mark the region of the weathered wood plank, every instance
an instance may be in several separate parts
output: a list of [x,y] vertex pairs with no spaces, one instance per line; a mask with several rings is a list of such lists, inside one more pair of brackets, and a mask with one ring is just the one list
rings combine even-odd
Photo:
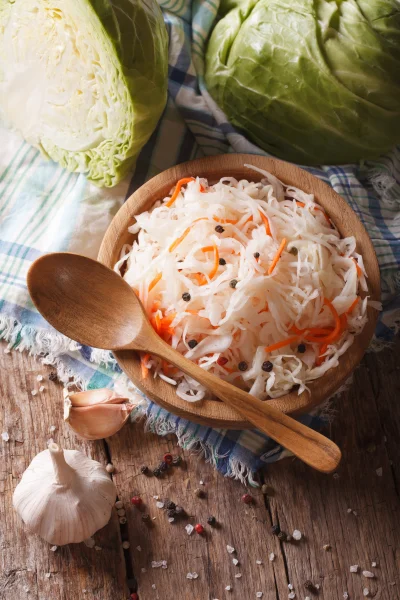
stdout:
[[[397,399],[400,385],[400,373],[397,359],[400,348],[399,342],[395,349],[379,355],[369,355],[357,372],[355,386],[336,403],[337,412],[332,429],[333,438],[341,445],[344,456],[338,478],[319,474],[291,459],[268,467],[265,479],[275,490],[275,496],[267,501],[267,510],[260,492],[255,490],[256,505],[249,507],[240,501],[245,489],[239,483],[224,479],[195,455],[178,450],[174,440],[143,433],[142,423],[126,427],[106,443],[116,469],[114,477],[120,496],[127,508],[128,524],[122,527],[122,538],[130,541],[131,547],[125,554],[135,574],[141,600],[211,600],[215,599],[250,600],[261,590],[264,600],[286,600],[289,594],[288,583],[293,583],[297,598],[318,597],[303,588],[307,578],[320,585],[319,600],[342,600],[345,590],[352,599],[361,599],[363,587],[368,587],[378,600],[400,599],[400,541],[399,537],[400,503],[398,494],[400,409]],[[30,396],[30,390],[38,387],[35,376],[44,369],[35,361],[15,353],[11,355],[0,354],[2,418],[0,429],[9,431],[11,439],[8,443],[1,442],[0,515],[4,515],[0,529],[0,599],[15,600],[25,596],[24,587],[29,586],[34,600],[85,599],[110,600],[126,598],[125,576],[117,518],[95,538],[104,550],[97,552],[80,545],[50,553],[47,545],[26,533],[11,508],[11,497],[18,478],[33,456],[45,446],[51,424],[60,426],[54,438],[68,447],[80,447],[89,455],[106,462],[105,446],[100,443],[83,443],[61,423],[61,387],[46,381],[46,393]],[[156,466],[167,450],[185,457],[183,466],[171,468],[162,479],[141,475],[140,465]],[[156,507],[153,495],[170,498],[184,507],[190,516],[170,525],[164,511]],[[280,543],[270,532],[271,523],[277,523],[290,534],[296,528],[305,534],[299,543]],[[156,518],[149,527],[141,518],[141,511],[130,505],[131,495],[141,493],[147,511]],[[203,538],[194,533],[189,537],[184,529],[185,524],[201,522],[208,532]],[[377,573],[373,581],[348,572],[352,563]],[[226,549],[227,544],[234,546],[240,565],[234,566]],[[168,560],[168,569],[151,569],[151,560]],[[220,527],[213,529],[205,524],[209,515],[217,517]],[[199,500],[194,494],[195,487],[204,487],[208,497]],[[186,573],[195,571],[200,575],[196,580],[186,580]],[[273,563],[267,559],[271,551],[277,556]],[[375,570],[370,565],[375,559],[379,565]],[[323,544],[331,544],[331,550],[324,551]],[[232,586],[232,592],[224,591],[227,584]],[[382,478],[375,472],[382,467]],[[346,512],[351,507],[358,515]],[[44,575],[53,572],[49,581]],[[233,576],[242,573],[240,580]]]
[[[85,443],[78,440],[68,427],[64,426],[62,418],[62,387],[47,380],[46,374],[51,370],[41,366],[39,362],[19,352],[4,355],[5,344],[0,344],[0,432],[7,431],[10,437],[10,442],[0,442],[0,600],[19,600],[26,597],[35,600],[123,600],[127,597],[124,562],[122,554],[118,519],[114,514],[110,523],[95,535],[96,544],[103,550],[90,549],[83,544],[76,544],[60,548],[53,553],[48,544],[36,536],[29,535],[19,518],[12,508],[12,494],[23,472],[36,454],[46,448],[47,441],[52,437],[64,447],[80,449],[89,456],[103,463],[108,463],[103,443]],[[32,397],[31,391],[43,384],[46,390]],[[36,378],[41,373],[46,380],[39,383]],[[58,427],[52,435],[49,430],[51,424]]]

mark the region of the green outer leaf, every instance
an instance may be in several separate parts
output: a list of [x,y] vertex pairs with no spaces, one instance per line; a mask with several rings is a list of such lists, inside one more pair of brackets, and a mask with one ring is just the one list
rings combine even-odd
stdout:
[[400,9],[394,0],[226,0],[222,0],[219,20],[209,40],[206,57],[206,84],[211,94],[233,124],[246,132],[250,139],[264,149],[283,158],[305,164],[327,164],[352,162],[364,158],[372,158],[390,149],[400,138]]

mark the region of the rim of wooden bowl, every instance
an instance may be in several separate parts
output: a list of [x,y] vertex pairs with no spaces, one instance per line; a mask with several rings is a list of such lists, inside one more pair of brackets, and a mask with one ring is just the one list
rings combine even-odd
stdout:
[[[166,197],[179,179],[191,176],[204,177],[213,183],[225,175],[257,182],[262,179],[262,175],[244,166],[250,164],[270,172],[286,184],[291,184],[308,193],[312,193],[334,223],[343,237],[356,236],[357,250],[363,257],[366,270],[370,299],[380,301],[380,272],[373,245],[364,227],[346,201],[327,184],[299,167],[273,158],[247,154],[229,154],[202,158],[177,165],[157,175],[143,185],[127,199],[114,218],[106,232],[97,259],[112,269],[119,258],[123,244],[132,242],[135,236],[129,233],[127,228],[135,222],[135,215],[151,208],[155,202]],[[114,352],[117,362],[136,386],[154,402],[180,417],[213,427],[234,429],[253,428],[240,415],[222,402],[207,399],[194,403],[190,403],[178,397],[173,387],[159,378],[150,377],[142,381],[139,356],[132,351]],[[295,391],[279,398],[267,401],[283,412],[294,415],[309,412],[339,389],[360,362],[374,333],[379,311],[368,307],[368,321],[363,331],[339,360],[339,365],[314,382],[310,384],[311,395],[305,392],[299,396]]]

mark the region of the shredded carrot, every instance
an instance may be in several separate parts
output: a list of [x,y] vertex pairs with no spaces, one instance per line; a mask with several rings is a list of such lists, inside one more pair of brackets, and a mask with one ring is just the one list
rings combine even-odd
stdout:
[[203,253],[212,252],[214,250],[214,246],[206,246],[201,249]]
[[347,317],[346,313],[342,313],[344,314],[340,315],[341,331],[341,333],[345,331],[346,330],[348,326]]
[[161,319],[160,314],[158,311],[155,316],[155,319],[156,331],[159,333],[161,329]]
[[337,340],[336,339],[340,336],[341,332],[341,323],[340,318],[334,306],[331,301],[324,297],[324,305],[328,306],[333,316],[335,321],[335,325],[334,329],[331,333],[321,340],[321,342],[330,343]]
[[264,348],[266,352],[271,352],[275,350],[277,350],[293,343],[297,341],[298,340],[298,336],[296,335],[271,345]]
[[269,310],[268,302],[266,302],[265,307],[257,313],[260,314],[264,312],[268,312]]
[[162,364],[162,368],[163,372],[167,377],[169,374],[169,365],[166,360],[162,360],[161,362]]
[[200,186],[200,192],[203,193],[205,192],[205,189],[203,185],[201,183]]
[[190,314],[193,315],[198,315],[198,310],[194,310],[186,309],[185,312]]
[[235,372],[235,369],[233,369],[229,367],[228,367],[225,365],[221,366],[229,373],[231,373]]
[[259,209],[259,213],[264,224],[265,228],[266,234],[272,237],[272,235],[269,223],[268,217],[260,210]]
[[305,203],[298,201],[296,201],[296,204],[300,207],[304,208],[305,207]]
[[214,253],[214,264],[212,269],[209,274],[209,278],[211,281],[216,274],[218,270],[219,264],[219,254],[217,246],[214,243],[213,247]]
[[152,313],[157,311],[160,307],[160,302],[156,301],[154,301],[152,306],[151,311]]
[[361,277],[363,275],[363,271],[362,270],[355,259],[353,257],[354,264],[355,262],[358,277]]
[[190,227],[186,228],[182,235],[173,242],[169,248],[169,252],[171,252],[183,241],[190,231],[194,223],[195,223],[202,220],[206,220],[208,219],[204,217],[195,220]]
[[237,224],[239,220],[235,219],[221,219],[214,215],[213,218],[216,222],[223,224]]
[[249,222],[252,222],[253,220],[253,215],[252,215],[244,222],[243,227]]
[[175,189],[171,197],[166,204],[167,207],[169,207],[174,203],[178,196],[182,186],[190,182],[196,180],[192,177],[187,177],[189,178],[184,178],[178,181],[176,185]]
[[162,278],[162,274],[160,272],[151,282],[149,285],[148,292],[150,292],[157,284],[161,279]]
[[360,300],[360,298],[358,295],[356,298],[350,306],[345,312],[344,314],[347,315],[351,313],[357,305]]
[[304,329],[299,329],[294,325],[290,328],[290,332],[295,333],[299,335],[303,333],[308,330],[306,328]]
[[204,274],[199,273],[195,273],[193,274],[197,281],[199,285],[204,285],[207,281]]
[[141,356],[141,371],[142,379],[146,379],[148,376],[149,370],[145,363],[151,358],[151,355],[149,354],[145,354]]
[[322,344],[320,347],[319,353],[318,357],[316,361],[316,366],[320,366],[326,359],[327,358],[322,356],[326,351],[328,347],[328,344]]
[[277,264],[280,257],[285,247],[286,243],[286,238],[283,238],[283,239],[275,256],[268,270],[268,275],[271,275],[274,269]]

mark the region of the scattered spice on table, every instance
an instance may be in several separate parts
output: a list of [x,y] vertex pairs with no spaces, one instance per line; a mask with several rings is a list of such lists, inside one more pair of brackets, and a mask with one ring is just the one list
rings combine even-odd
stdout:
[[122,548],[126,550],[130,548],[130,543],[128,541],[124,541],[123,543],[122,541]]
[[377,567],[377,562],[373,561],[371,564],[372,567]]
[[193,533],[194,529],[193,525],[189,524],[188,523],[185,527],[185,529],[188,535],[191,535]]
[[247,493],[243,495],[241,499],[242,499],[242,503],[243,502],[246,504],[252,504],[254,500],[252,496],[249,494]]
[[366,598],[367,597],[370,595],[370,591],[369,588],[364,588],[363,590],[363,594]]
[[214,516],[210,516],[209,518],[208,516],[207,523],[211,526],[215,526],[216,524],[216,518]]
[[287,535],[284,531],[280,531],[277,536],[280,541],[286,541],[287,539]]
[[370,571],[366,570],[364,570],[363,572],[362,570],[362,575],[367,578],[375,578],[375,574]]
[[204,527],[200,524],[196,524],[194,528],[195,530],[199,535],[204,534]]
[[122,526],[123,525],[127,523],[127,518],[125,517],[121,517],[119,518],[119,522]]
[[272,551],[269,556],[269,559],[271,562],[275,560],[275,555]]
[[350,566],[350,572],[353,573],[358,573],[360,567],[358,566],[360,565],[354,565]]
[[186,576],[186,578],[192,580],[192,579],[196,579],[198,578],[198,574],[195,572],[188,572]]
[[237,573],[236,575],[235,573],[235,578],[241,578],[242,576],[242,574],[241,573]]
[[271,532],[272,534],[277,536],[280,532],[280,526],[277,524],[276,524],[271,527]]
[[263,592],[259,591],[260,592],[256,592],[256,598],[262,598],[263,594]]
[[232,562],[236,567],[239,563],[239,562],[237,558],[233,558],[232,561]]
[[113,473],[115,470],[115,468],[113,464],[109,463],[106,466],[106,471],[109,473]]
[[295,598],[296,596],[295,592],[293,591],[288,594],[288,598],[291,600]]
[[164,508],[164,502],[160,501],[157,501],[156,503],[156,507],[160,509]]
[[194,492],[197,497],[200,498],[204,498],[206,495],[205,491],[200,488],[196,488]]
[[331,550],[331,545],[329,544],[325,544],[324,546],[323,544],[323,548],[326,552],[327,551]]
[[53,546],[49,549],[53,552],[55,552],[58,548],[59,547],[55,545]]
[[150,515],[146,513],[143,513],[141,516],[142,521],[147,522],[150,520]]
[[142,474],[147,474],[149,473],[149,469],[147,465],[142,465],[144,466],[141,466],[140,470]]
[[262,561],[260,560],[256,560],[256,564],[259,565],[263,564],[262,563]]
[[226,591],[231,591],[231,586],[229,585],[228,584],[225,588]]
[[383,469],[382,467],[378,467],[380,468],[376,469],[376,472],[377,476],[381,477],[383,474]]
[[298,541],[302,539],[302,534],[299,530],[295,529],[292,534],[292,536],[294,540]]
[[141,497],[139,496],[133,496],[131,499],[131,504],[137,507],[141,506],[143,502]]
[[10,438],[8,432],[3,432],[1,435],[3,441],[8,442]]
[[315,591],[315,586],[313,582],[309,580],[306,580],[304,583],[304,587],[309,591]]
[[229,553],[231,554],[235,552],[235,548],[229,545],[227,545],[226,548],[228,552]]
[[49,374],[48,379],[53,382],[57,381],[58,377],[57,378],[57,373],[53,371]]

